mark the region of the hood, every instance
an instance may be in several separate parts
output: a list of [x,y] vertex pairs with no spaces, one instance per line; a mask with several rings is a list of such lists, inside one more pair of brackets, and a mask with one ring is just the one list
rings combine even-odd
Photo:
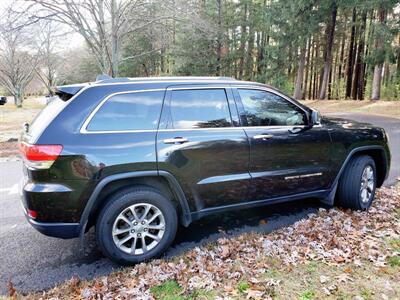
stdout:
[[377,127],[369,123],[363,122],[359,122],[354,120],[341,118],[333,117],[329,117],[323,116],[321,121],[329,126],[335,126],[347,129],[366,129],[377,128]]

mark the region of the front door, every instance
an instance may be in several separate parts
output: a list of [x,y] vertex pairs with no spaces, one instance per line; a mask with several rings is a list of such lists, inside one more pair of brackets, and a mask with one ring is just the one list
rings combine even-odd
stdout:
[[286,97],[273,90],[265,90],[245,88],[239,88],[234,92],[238,99],[243,122],[250,142],[250,172],[252,179],[250,198],[254,200],[266,199],[270,198],[320,190],[328,188],[332,177],[329,160],[330,138],[327,130],[321,125],[308,127],[308,112],[303,108],[299,106]]
[[158,165],[160,170],[168,171],[175,176],[181,185],[185,193],[192,211],[198,211],[219,206],[235,204],[247,200],[250,181],[250,175],[248,171],[249,163],[249,143],[243,128],[238,127],[238,115],[231,89],[222,87],[203,87],[199,86],[189,87],[176,86],[168,89],[158,132],[157,141]]

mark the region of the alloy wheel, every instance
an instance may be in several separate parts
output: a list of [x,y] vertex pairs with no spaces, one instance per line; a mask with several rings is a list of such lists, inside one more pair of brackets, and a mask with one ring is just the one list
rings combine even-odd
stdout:
[[157,246],[163,237],[165,230],[165,219],[163,214],[160,209],[153,205],[148,203],[139,203],[130,206],[123,210],[116,218],[113,225],[112,232],[113,240],[117,248],[130,255],[140,255],[144,254]]
[[375,183],[374,173],[373,168],[369,165],[368,165],[364,168],[361,179],[360,192],[360,197],[363,204],[368,203],[370,200],[374,189]]

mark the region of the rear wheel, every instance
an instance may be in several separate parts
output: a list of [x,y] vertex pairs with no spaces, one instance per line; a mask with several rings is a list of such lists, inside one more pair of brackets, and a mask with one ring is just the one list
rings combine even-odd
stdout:
[[376,182],[376,169],[374,160],[369,156],[358,156],[351,159],[346,168],[339,181],[337,196],[337,205],[355,210],[366,210],[371,204],[375,196]]
[[113,195],[106,206],[102,210],[97,220],[96,227],[96,236],[97,242],[103,254],[119,264],[135,264],[161,255],[168,247],[172,242],[175,236],[177,228],[177,216],[175,208],[169,200],[154,189],[145,187],[127,189]]

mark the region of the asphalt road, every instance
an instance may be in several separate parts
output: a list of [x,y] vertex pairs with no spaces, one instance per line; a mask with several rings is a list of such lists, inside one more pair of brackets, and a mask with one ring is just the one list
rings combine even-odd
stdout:
[[[7,283],[10,279],[20,292],[25,292],[50,288],[74,276],[82,278],[91,278],[109,273],[118,267],[105,258],[97,251],[92,230],[86,235],[85,246],[82,250],[78,239],[64,240],[47,237],[37,232],[28,224],[23,215],[19,200],[17,184],[22,176],[21,162],[17,161],[0,162],[0,295],[7,293]],[[166,255],[171,256],[177,255],[189,249],[217,239],[222,236],[226,235],[230,236],[253,231],[264,232],[269,232],[283,226],[287,226],[317,211],[321,205],[316,201],[307,199],[300,201],[270,206],[244,211],[227,213],[222,215],[208,217],[191,224],[189,228],[180,228],[175,243],[168,251]],[[393,184],[400,175],[400,120],[378,116],[344,113],[339,116],[372,123],[385,128],[389,135],[393,161],[390,175],[385,184]]]

